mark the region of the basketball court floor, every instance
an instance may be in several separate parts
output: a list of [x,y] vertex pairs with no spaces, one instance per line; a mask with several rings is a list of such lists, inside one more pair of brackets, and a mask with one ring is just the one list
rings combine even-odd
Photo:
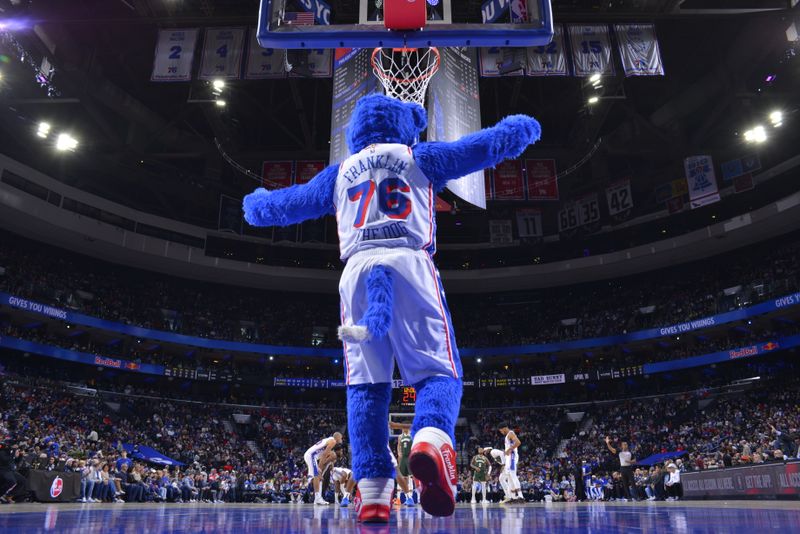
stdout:
[[575,503],[502,506],[458,505],[454,515],[448,518],[432,518],[418,508],[394,510],[389,526],[357,525],[354,510],[335,507],[313,507],[309,505],[200,505],[171,505],[25,504],[0,507],[0,533],[88,532],[102,532],[106,534],[209,533],[228,532],[245,533],[270,532],[314,533],[347,532],[380,533],[384,532],[415,533],[474,532],[508,534],[526,532],[587,532],[600,533],[633,532],[662,533],[793,532],[800,526],[800,501],[707,501],[703,502],[653,503]]

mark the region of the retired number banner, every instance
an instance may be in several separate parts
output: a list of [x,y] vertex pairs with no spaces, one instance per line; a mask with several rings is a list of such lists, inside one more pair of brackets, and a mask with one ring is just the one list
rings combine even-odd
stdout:
[[578,216],[578,207],[575,202],[568,204],[558,213],[558,226],[559,232],[563,232],[571,230],[578,227],[580,224]]
[[630,180],[623,180],[613,184],[606,189],[606,196],[609,214],[613,216],[626,211],[633,207],[633,203]]
[[719,201],[720,197],[714,171],[713,162],[711,156],[705,155],[699,155],[686,158],[684,164],[689,192],[691,210]]
[[312,49],[310,50],[299,50],[294,52],[307,54],[306,62],[303,66],[303,70],[307,70],[307,73],[300,73],[290,72],[289,77],[296,77],[328,78],[332,76],[333,70],[333,49]]
[[495,166],[494,173],[494,196],[495,200],[525,200],[524,187],[524,181],[522,163],[520,160],[507,160]]
[[579,216],[579,223],[581,226],[593,223],[600,219],[600,215],[598,195],[595,193],[585,196],[577,201]]
[[191,72],[198,29],[183,29],[179,30],[160,30],[155,52],[154,65],[150,81],[162,82],[185,81],[191,80]]
[[249,37],[248,54],[245,72],[245,78],[252,80],[282,78],[286,76],[285,63],[285,50],[268,48],[262,48],[257,41],[257,28],[251,28]]
[[528,159],[525,163],[527,177],[528,191],[528,200],[544,201],[559,200],[559,193],[555,160],[549,159]]
[[537,237],[541,237],[543,234],[542,219],[542,212],[538,209],[525,209],[517,211],[516,215],[517,221],[518,233],[520,238]]
[[291,161],[263,161],[262,174],[263,186],[267,189],[279,189],[292,185],[292,171],[293,165]]
[[626,76],[664,76],[664,71],[654,24],[616,24],[614,28],[618,43],[622,65]]
[[525,74],[525,69],[527,62],[527,49],[523,48],[497,47],[480,48],[479,58],[480,60],[480,73],[482,77],[513,76],[521,76]]
[[531,47],[527,48],[527,65],[526,74],[529,76],[567,76],[568,74],[563,28],[560,24],[554,27],[554,33],[553,40],[547,45]]
[[613,75],[614,71],[611,50],[609,29],[607,25],[591,25],[569,24],[567,29],[571,45],[575,75],[579,77],[589,76],[595,73],[599,73],[603,75]]
[[245,28],[208,28],[205,32],[205,41],[200,69],[199,78],[205,80],[218,78],[223,79],[238,79],[240,75],[244,44]]

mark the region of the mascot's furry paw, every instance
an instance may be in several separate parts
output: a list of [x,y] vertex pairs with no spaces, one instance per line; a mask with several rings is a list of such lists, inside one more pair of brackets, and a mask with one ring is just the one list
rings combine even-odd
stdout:
[[370,334],[368,329],[366,326],[356,325],[343,325],[338,328],[338,338],[345,342],[359,344],[370,340]]
[[243,201],[243,208],[245,220],[251,225],[256,226],[285,226],[287,223],[285,214],[280,205],[280,201],[274,197],[273,193],[263,188],[258,188],[252,193],[246,196]]
[[506,128],[507,133],[504,137],[503,141],[505,145],[504,151],[512,157],[517,157],[522,154],[529,145],[534,143],[540,139],[541,133],[541,127],[539,123],[531,117],[524,115],[512,115],[503,119],[498,125]]

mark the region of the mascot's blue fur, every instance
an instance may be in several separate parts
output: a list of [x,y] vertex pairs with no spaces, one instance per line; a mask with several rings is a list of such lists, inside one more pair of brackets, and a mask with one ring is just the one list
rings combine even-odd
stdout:
[[[449,181],[495,165],[506,159],[517,157],[540,137],[540,126],[533,118],[522,115],[509,116],[495,126],[466,136],[455,142],[434,142],[416,143],[418,136],[426,127],[426,113],[420,105],[405,103],[380,95],[363,97],[357,104],[348,127],[348,145],[352,155],[372,144],[399,143],[411,146],[417,166],[431,181],[437,193],[443,190]],[[352,467],[356,480],[368,478],[393,478],[394,474],[387,444],[389,436],[387,422],[391,393],[391,383],[349,385],[347,393],[349,435],[352,448]],[[339,165],[330,165],[307,184],[274,191],[258,189],[243,200],[245,218],[249,224],[257,226],[286,226],[334,213],[333,195]],[[460,406],[462,383],[460,379],[444,376],[431,376],[413,385],[417,391],[416,412],[411,434],[423,428],[434,427],[447,433],[455,445],[454,428]],[[346,339],[358,342],[385,336],[391,327],[392,276],[390,271],[380,266],[371,271],[367,280],[368,309],[357,325],[364,335],[359,339]]]

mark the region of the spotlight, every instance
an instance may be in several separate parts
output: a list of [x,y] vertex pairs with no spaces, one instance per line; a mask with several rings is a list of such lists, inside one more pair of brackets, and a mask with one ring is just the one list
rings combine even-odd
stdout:
[[61,133],[57,138],[55,148],[59,151],[74,151],[78,145],[78,141],[70,135],[65,133]]
[[225,87],[225,81],[220,79],[214,79],[212,83],[214,90],[219,91],[223,90]]
[[270,356],[269,359],[269,361],[273,361],[274,360],[274,356]]
[[783,115],[781,111],[776,110],[770,113],[769,118],[771,122],[774,127],[781,127],[783,119]]
[[216,100],[215,102],[218,107],[225,107],[226,105],[226,101],[224,100]]
[[766,131],[762,125],[758,125],[751,129],[744,132],[744,137],[745,141],[752,143],[764,143],[767,139]]
[[599,73],[595,73],[589,78],[589,82],[593,84],[594,84],[600,81],[601,77],[601,74]]
[[477,363],[482,363],[482,358],[478,357],[476,360]]
[[45,122],[41,122],[38,126],[37,134],[39,137],[44,139],[48,137],[51,129],[51,125],[49,123]]
[[775,80],[777,76],[773,74],[770,74],[766,76],[764,80],[767,83],[771,83]]
[[593,96],[588,99],[588,103],[591,104],[595,104],[599,101],[599,97],[595,96]]

